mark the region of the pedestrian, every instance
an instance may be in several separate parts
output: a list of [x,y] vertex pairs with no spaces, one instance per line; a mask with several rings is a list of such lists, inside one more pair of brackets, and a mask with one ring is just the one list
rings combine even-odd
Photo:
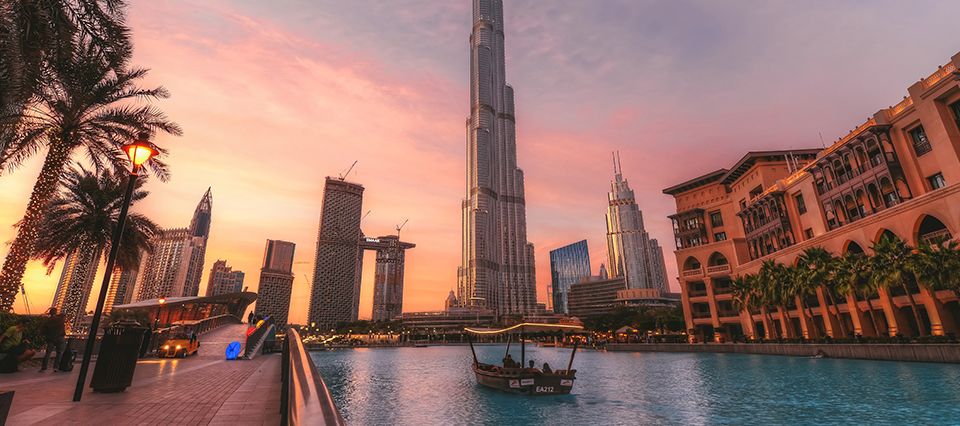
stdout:
[[148,351],[150,346],[153,333],[152,329],[148,326],[149,327],[144,327],[143,335],[139,352],[139,358],[144,358]]
[[17,372],[19,363],[31,359],[36,352],[28,347],[29,341],[23,338],[24,324],[21,322],[7,328],[4,333],[0,336],[0,355],[4,355],[0,361],[0,369],[4,372]]
[[248,315],[248,324],[253,324],[254,322],[254,312],[252,311],[250,311]]
[[42,333],[46,343],[45,354],[41,366],[40,372],[45,371],[52,353],[56,351],[56,357],[54,358],[53,371],[58,372],[66,348],[65,335],[65,326],[64,317],[58,313],[56,308],[51,308],[48,312],[48,317],[42,327]]

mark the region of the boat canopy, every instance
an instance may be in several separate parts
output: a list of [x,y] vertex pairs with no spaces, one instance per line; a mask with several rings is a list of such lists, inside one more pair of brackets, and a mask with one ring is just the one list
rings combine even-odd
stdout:
[[534,331],[535,332],[541,331],[545,332],[554,331],[574,332],[581,331],[585,328],[581,325],[565,324],[524,323],[520,323],[503,329],[477,328],[466,327],[463,329],[467,332],[480,335],[490,335],[512,333],[518,333]]

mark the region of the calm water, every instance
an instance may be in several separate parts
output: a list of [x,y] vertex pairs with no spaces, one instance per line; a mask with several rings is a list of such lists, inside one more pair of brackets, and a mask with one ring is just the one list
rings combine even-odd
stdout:
[[[571,395],[540,397],[509,395],[478,386],[469,368],[471,357],[468,346],[383,349],[349,349],[311,353],[348,423],[357,425],[538,424],[825,424],[850,423],[877,424],[960,424],[960,366],[952,365],[725,354],[677,354],[578,352],[574,363],[579,375]],[[528,359],[549,363],[554,368],[564,368],[569,356],[569,349],[528,348]],[[485,346],[476,348],[481,361],[499,361],[506,347]],[[519,348],[510,348],[514,358],[519,360]]]

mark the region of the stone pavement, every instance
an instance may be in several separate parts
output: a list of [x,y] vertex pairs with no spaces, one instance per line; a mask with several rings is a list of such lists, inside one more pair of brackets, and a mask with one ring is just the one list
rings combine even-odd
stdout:
[[[71,402],[79,367],[69,374],[48,372],[39,373],[33,368],[13,374],[0,376],[0,388],[16,391],[7,425],[53,424],[99,424],[138,425],[153,424],[204,425],[212,423],[225,424],[279,424],[280,354],[262,355],[252,360],[224,361],[225,346],[232,340],[244,341],[245,325],[228,325],[202,336],[198,355],[183,359],[149,359],[138,362],[133,385],[124,392],[109,394],[94,393],[88,386],[80,403]],[[87,376],[92,376],[93,366]]]

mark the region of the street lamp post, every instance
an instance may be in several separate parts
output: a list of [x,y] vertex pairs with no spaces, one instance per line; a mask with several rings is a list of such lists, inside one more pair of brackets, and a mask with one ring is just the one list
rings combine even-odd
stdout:
[[157,312],[155,320],[155,327],[153,328],[157,329],[160,328],[161,322],[160,324],[160,319],[162,311],[162,306],[163,306],[165,302],[165,298],[159,298],[158,301],[158,305]]
[[91,357],[105,302],[109,287],[111,275],[109,271],[113,271],[118,254],[120,242],[124,229],[129,207],[137,178],[143,164],[151,158],[156,151],[155,147],[147,141],[147,134],[141,134],[136,141],[123,147],[124,150],[132,164],[130,176],[117,222],[117,226],[112,235],[111,246],[105,270],[109,273],[104,274],[96,307],[89,331],[75,391],[73,401],[77,402],[81,400]]

